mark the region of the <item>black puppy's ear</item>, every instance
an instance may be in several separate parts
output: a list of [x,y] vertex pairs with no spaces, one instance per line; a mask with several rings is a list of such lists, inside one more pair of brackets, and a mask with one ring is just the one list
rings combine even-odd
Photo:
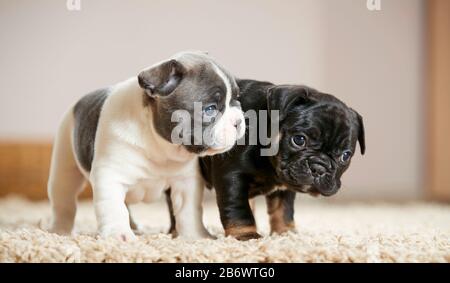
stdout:
[[358,140],[360,147],[361,154],[364,155],[366,149],[365,142],[365,132],[363,120],[362,116],[360,114],[353,110],[355,113],[357,117],[358,131]]
[[138,76],[138,80],[140,87],[146,91],[150,96],[156,96],[158,95],[165,96],[170,94],[177,88],[186,72],[185,67],[179,62],[173,59],[150,68],[141,72]]
[[312,97],[315,90],[305,86],[297,86],[282,85],[278,86],[274,86],[268,89],[267,97],[268,109],[270,115],[271,110],[279,110],[279,120],[282,121],[287,115],[289,111],[293,106],[301,104],[305,104],[312,101]]

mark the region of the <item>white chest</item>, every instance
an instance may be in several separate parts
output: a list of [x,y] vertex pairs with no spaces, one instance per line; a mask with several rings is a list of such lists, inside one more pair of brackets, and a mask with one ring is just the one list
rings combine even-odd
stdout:
[[144,175],[137,179],[127,188],[126,201],[127,203],[148,202],[152,202],[161,198],[164,192],[174,184],[180,181],[180,180],[197,179],[199,175],[198,163],[196,159],[186,164],[177,162],[168,162],[163,165],[165,166],[158,166],[152,162],[148,162],[146,168]]

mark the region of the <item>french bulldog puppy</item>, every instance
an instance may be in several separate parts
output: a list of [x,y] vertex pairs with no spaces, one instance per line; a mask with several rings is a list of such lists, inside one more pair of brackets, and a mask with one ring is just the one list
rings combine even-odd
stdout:
[[[348,169],[358,140],[360,145],[361,153],[365,153],[365,141],[363,119],[358,113],[336,98],[305,86],[289,85],[274,85],[270,83],[250,80],[237,80],[240,91],[240,102],[243,110],[269,111],[267,124],[259,118],[257,128],[247,128],[245,145],[237,145],[227,153],[208,157],[201,158],[201,168],[208,187],[215,188],[221,221],[226,233],[240,240],[247,240],[260,237],[256,229],[254,217],[248,200],[258,195],[265,195],[272,233],[281,233],[295,229],[294,218],[294,200],[297,192],[328,196],[335,194],[341,186],[340,176]],[[272,137],[269,144],[263,145],[259,142],[253,145],[248,143],[252,135],[260,136],[261,124]],[[273,156],[261,156],[261,149],[275,146],[279,149]],[[270,134],[273,123],[278,123],[279,132]],[[279,110],[278,117],[270,116],[272,110]],[[246,125],[252,125],[247,120]]]
[[[48,193],[53,213],[50,230],[60,234],[70,234],[73,230],[77,198],[86,180],[92,184],[95,209],[100,235],[104,237],[113,237],[124,240],[133,240],[135,236],[131,226],[136,226],[129,214],[128,205],[141,201],[149,202],[159,198],[163,192],[170,192],[178,235],[194,239],[210,236],[202,222],[202,196],[204,185],[201,175],[198,157],[221,153],[229,150],[245,131],[245,121],[239,104],[235,101],[238,94],[238,88],[233,76],[206,54],[198,52],[183,52],[143,70],[139,75],[110,87],[95,91],[82,98],[65,114],[55,140],[48,184]],[[194,130],[183,132],[184,138],[194,143],[182,144],[173,142],[173,131],[178,124],[176,110],[189,114],[189,120],[182,121],[191,129],[193,125],[200,125],[200,135],[209,136],[212,142],[206,143],[196,135]],[[202,108],[195,110],[194,103],[202,103]]]

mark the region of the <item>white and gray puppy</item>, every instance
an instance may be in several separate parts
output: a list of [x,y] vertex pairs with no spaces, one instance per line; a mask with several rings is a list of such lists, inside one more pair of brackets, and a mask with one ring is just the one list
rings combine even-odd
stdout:
[[[98,90],[87,95],[80,100],[65,114],[55,139],[48,185],[48,192],[53,212],[50,231],[62,234],[72,233],[76,211],[77,197],[88,179],[93,189],[94,204],[100,236],[114,237],[124,240],[133,240],[135,236],[131,228],[134,224],[130,216],[127,205],[141,201],[149,202],[159,198],[168,189],[172,200],[177,232],[181,237],[200,238],[210,236],[202,222],[202,198],[204,186],[199,169],[198,157],[228,151],[245,132],[245,120],[239,104],[235,99],[239,90],[233,77],[205,53],[197,52],[182,52],[167,60],[156,64],[144,70],[137,76],[108,88]],[[207,144],[194,135],[195,130],[183,132],[183,138],[193,143],[182,145],[172,142],[172,132],[177,125],[172,118],[178,109],[190,114],[190,121],[182,122],[189,127],[200,124],[201,134],[210,137],[213,142]],[[194,111],[194,102],[201,102],[203,107]]]

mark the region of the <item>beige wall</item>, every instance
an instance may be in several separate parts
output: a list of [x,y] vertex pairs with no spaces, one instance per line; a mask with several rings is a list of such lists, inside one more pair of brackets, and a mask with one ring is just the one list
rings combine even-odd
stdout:
[[[336,94],[361,113],[365,119],[367,146],[367,156],[356,159],[351,170],[344,180],[351,188],[347,191],[353,195],[367,197],[380,195],[392,197],[413,196],[421,196],[424,171],[424,144],[423,125],[425,105],[424,90],[425,63],[424,56],[425,5],[423,1],[409,0],[382,0],[382,11],[370,12],[362,5],[355,4],[363,1],[331,1],[321,1],[324,20],[321,30],[325,37],[324,63],[321,70],[323,88]],[[346,192],[340,195],[345,196]]]
[[67,12],[65,0],[0,0],[0,138],[15,139],[21,138],[50,139],[55,132],[60,115],[81,95],[93,89],[113,83],[134,75],[141,69],[178,51],[188,49],[207,50],[226,67],[240,77],[270,80],[277,83],[304,83],[336,95],[359,111],[365,117],[368,152],[364,158],[356,157],[344,180],[345,189],[339,197],[387,197],[398,196],[415,197],[419,195],[422,176],[421,135],[422,108],[420,99],[422,91],[422,46],[423,6],[421,0],[382,0],[382,11],[373,12],[366,10],[366,0],[239,1],[162,1],[82,0],[82,10],[78,12]]

